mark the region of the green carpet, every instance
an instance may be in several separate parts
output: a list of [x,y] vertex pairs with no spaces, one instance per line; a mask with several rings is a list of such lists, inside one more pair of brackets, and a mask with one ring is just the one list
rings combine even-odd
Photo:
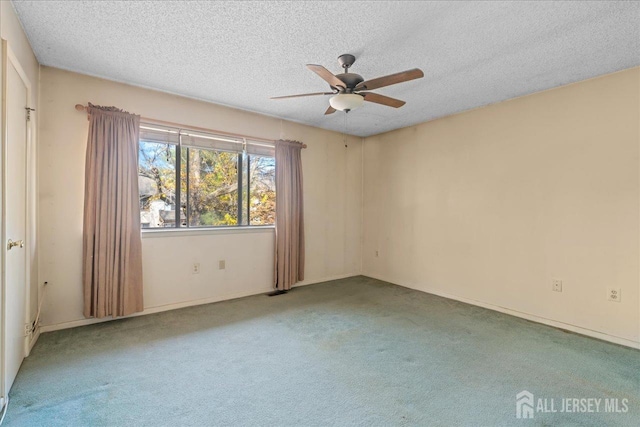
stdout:
[[[351,426],[432,425],[436,426],[637,425],[640,417],[640,351],[572,334],[499,313],[363,277],[356,277],[298,288],[278,297],[256,296],[43,334],[21,369],[10,395],[10,404],[5,422],[7,426]],[[598,413],[559,413],[561,398],[615,398],[628,400],[628,413],[606,413],[603,402]],[[535,413],[535,419],[516,419],[515,395],[525,389],[538,398],[556,399],[556,413]]]

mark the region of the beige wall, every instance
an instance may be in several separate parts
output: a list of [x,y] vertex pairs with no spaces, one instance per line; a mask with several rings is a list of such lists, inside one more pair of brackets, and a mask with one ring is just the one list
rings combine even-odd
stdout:
[[[76,102],[115,105],[144,116],[275,139],[279,137],[302,140],[310,146],[304,151],[307,245],[307,283],[358,274],[362,271],[367,275],[637,347],[640,327],[639,216],[640,69],[632,69],[365,139],[351,138],[346,149],[340,134],[264,116],[42,66],[39,154],[40,279],[51,283],[44,301],[43,325],[48,329],[82,324],[80,271],[84,153],[87,127],[86,116],[72,109]],[[271,287],[273,232],[263,230],[247,232],[216,232],[180,233],[143,237],[146,308],[148,312],[267,291]],[[622,288],[622,301],[616,304],[606,300],[608,286]],[[563,293],[550,291],[553,277],[563,280]],[[202,264],[199,276],[189,273],[194,261]],[[227,270],[216,270],[218,259],[226,259]]]
[[[364,177],[363,274],[409,287],[455,298],[623,343],[638,346],[639,338],[639,218],[640,68],[636,68],[368,138],[364,145]],[[609,286],[622,288],[621,303],[607,302],[606,293]],[[563,280],[563,293],[551,292],[552,277]]]
[[[362,142],[360,138],[350,138],[346,149],[341,134],[251,113],[47,67],[41,67],[41,117],[38,153],[39,165],[39,216],[41,232],[40,279],[50,283],[44,300],[42,324],[48,329],[74,325],[82,320],[81,248],[84,166],[88,123],[86,115],[74,110],[75,103],[111,105],[148,117],[197,126],[273,139],[282,138],[304,141],[309,147],[303,151],[306,245],[307,255],[305,284],[359,274],[361,265],[362,173]],[[145,306],[148,311],[164,310],[186,304],[219,300],[271,290],[273,272],[273,229],[244,232],[201,232],[143,236],[145,291]],[[192,275],[191,266],[195,261],[201,264],[201,274]],[[226,270],[218,270],[217,266],[220,259],[226,260]]]

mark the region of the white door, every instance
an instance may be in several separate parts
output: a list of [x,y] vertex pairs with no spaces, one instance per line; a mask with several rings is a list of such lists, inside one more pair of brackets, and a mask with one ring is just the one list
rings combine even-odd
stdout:
[[26,177],[27,163],[28,122],[26,109],[29,105],[29,86],[20,67],[12,56],[7,54],[7,46],[5,42],[4,48],[5,108],[4,123],[5,127],[4,150],[4,195],[3,199],[4,211],[4,233],[5,269],[4,284],[5,288],[3,333],[4,341],[4,395],[7,395],[25,356],[27,334],[25,333],[27,294],[27,251],[25,247],[27,240],[27,181]]

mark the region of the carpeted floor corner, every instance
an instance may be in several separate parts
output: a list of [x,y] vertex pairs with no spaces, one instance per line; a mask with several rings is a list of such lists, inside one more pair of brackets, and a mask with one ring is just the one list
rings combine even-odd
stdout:
[[[11,392],[5,426],[430,426],[637,425],[640,415],[640,351],[595,340],[487,310],[363,277],[356,277],[297,288],[285,295],[270,298],[262,295],[43,334],[21,369]],[[516,419],[515,395],[523,390],[548,399],[576,398],[627,399],[628,412],[566,413],[536,413],[533,420]]]

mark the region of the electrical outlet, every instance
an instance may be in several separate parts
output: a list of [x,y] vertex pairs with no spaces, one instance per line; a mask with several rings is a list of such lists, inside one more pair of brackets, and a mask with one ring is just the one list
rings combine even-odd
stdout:
[[219,268],[220,270],[224,270],[226,268],[226,264],[225,260],[220,260],[219,263]]
[[621,289],[619,288],[608,288],[607,297],[608,300],[614,302],[620,302],[621,300]]
[[379,252],[377,249],[375,252],[375,257],[379,257]]
[[558,279],[553,279],[552,282],[552,290],[556,292],[562,292],[562,280]]
[[199,274],[200,270],[200,264],[198,263],[194,263],[192,267],[192,274]]

